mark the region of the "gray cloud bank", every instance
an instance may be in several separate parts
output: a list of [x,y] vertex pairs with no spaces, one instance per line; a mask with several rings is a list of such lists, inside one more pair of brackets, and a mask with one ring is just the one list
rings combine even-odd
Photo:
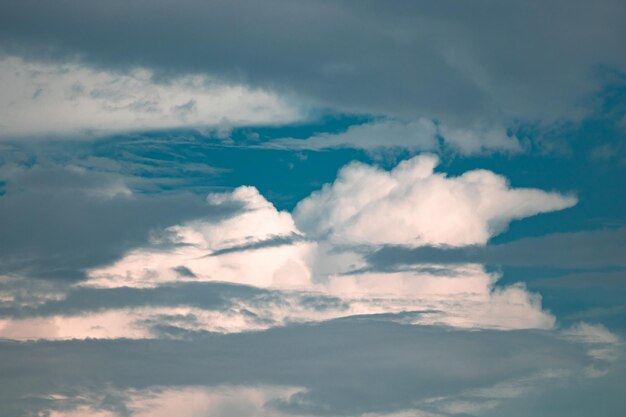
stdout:
[[[570,343],[549,333],[537,331],[461,331],[435,327],[418,327],[351,319],[306,326],[290,326],[264,332],[233,335],[196,335],[193,340],[145,340],[83,341],[22,343],[0,342],[0,349],[3,359],[0,369],[5,377],[0,380],[0,409],[4,415],[22,416],[33,415],[39,410],[54,407],[50,394],[63,395],[76,399],[90,392],[102,393],[163,386],[263,385],[298,386],[307,390],[276,406],[290,414],[335,415],[359,415],[365,412],[383,413],[412,407],[429,398],[458,396],[469,390],[493,386],[506,381],[515,381],[546,371],[578,370],[593,363],[581,345]],[[121,409],[120,398],[110,397],[97,408]]]
[[235,213],[243,208],[233,204],[210,207],[203,198],[187,193],[153,195],[135,194],[126,186],[124,177],[110,174],[55,166],[35,166],[9,177],[7,193],[0,198],[0,274],[16,275],[72,281],[83,278],[84,269],[114,261],[129,250],[148,241],[151,231],[175,224],[183,219],[191,219],[199,217],[218,219]]
[[470,246],[461,248],[429,247],[412,248],[397,246],[387,246],[370,253],[367,257],[374,269],[388,270],[412,264],[427,263],[453,264],[460,263],[478,263],[514,266],[532,266],[588,269],[614,267],[626,267],[626,260],[623,255],[626,249],[626,228],[620,228],[568,233],[557,233],[549,235],[521,239],[503,244],[483,246]]
[[241,82],[289,93],[293,92],[327,106],[346,111],[380,114],[412,119],[418,116],[458,121],[575,118],[586,112],[585,96],[601,85],[597,70],[605,68],[623,71],[626,67],[625,25],[626,5],[618,0],[587,1],[556,1],[468,2],[446,1],[355,2],[319,0],[307,3],[273,0],[261,3],[245,0],[208,3],[196,0],[150,2],[146,1],[86,1],[44,2],[30,0],[1,2],[0,9],[0,46],[5,52],[33,58],[78,59],[93,65],[125,70],[136,65],[154,69],[166,79],[169,74],[206,72],[229,82]]

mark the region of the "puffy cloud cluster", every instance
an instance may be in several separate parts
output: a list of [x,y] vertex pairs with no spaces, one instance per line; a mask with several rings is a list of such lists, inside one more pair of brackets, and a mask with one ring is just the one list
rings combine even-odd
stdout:
[[[15,339],[119,338],[159,338],[165,326],[185,332],[207,331],[228,333],[266,329],[295,322],[313,322],[357,315],[387,315],[388,320],[417,324],[435,324],[466,328],[526,329],[530,328],[549,329],[555,325],[555,317],[542,309],[540,296],[529,292],[522,284],[496,286],[500,275],[488,272],[478,263],[447,265],[423,262],[390,271],[372,269],[363,248],[385,244],[417,246],[424,245],[462,246],[483,243],[507,226],[511,220],[572,206],[576,198],[532,189],[510,189],[506,179],[486,170],[470,171],[456,178],[433,172],[438,158],[426,154],[403,162],[389,172],[362,164],[351,164],[341,170],[334,184],[325,186],[299,203],[293,214],[278,210],[253,187],[242,186],[228,192],[212,193],[205,199],[212,212],[228,212],[226,208],[239,207],[229,214],[194,219],[153,232],[149,245],[133,249],[111,264],[87,269],[87,280],[76,284],[74,288],[105,293],[109,287],[155,290],[128,301],[100,302],[97,306],[76,308],[78,294],[38,300],[26,311],[10,293],[3,296],[22,315],[0,319],[0,336]],[[215,286],[213,294],[223,300],[216,304],[194,302],[186,292],[178,299],[160,297],[157,289],[175,285],[198,285],[211,282],[262,288],[266,292],[239,294]]]
[[573,206],[578,201],[575,197],[533,189],[511,188],[506,178],[485,170],[474,170],[457,177],[449,177],[442,173],[433,172],[439,160],[433,155],[421,155],[401,163],[390,172],[359,163],[353,163],[343,168],[332,185],[327,185],[299,203],[294,212],[294,217],[298,227],[312,237],[329,239],[339,244],[392,244],[416,246],[428,245],[459,246],[486,243],[490,237],[504,231],[511,221],[540,213],[564,209]]
[[555,317],[542,309],[540,297],[527,291],[523,285],[496,286],[499,275],[486,272],[481,264],[436,265],[424,262],[391,272],[374,271],[357,247],[385,244],[459,246],[486,242],[489,237],[505,228],[509,221],[541,212],[560,209],[576,203],[574,198],[532,189],[511,189],[504,178],[488,171],[470,171],[456,178],[433,172],[438,159],[427,154],[404,162],[389,172],[361,164],[351,164],[341,171],[336,182],[304,199],[292,214],[278,210],[253,187],[243,186],[229,192],[208,194],[207,203],[214,208],[237,206],[242,208],[228,216],[187,221],[154,234],[150,245],[132,250],[119,260],[107,266],[91,268],[81,288],[156,288],[184,283],[221,282],[269,289],[269,293],[226,297],[226,302],[218,305],[190,305],[185,302],[138,305],[116,303],[109,308],[80,310],[71,315],[60,313],[43,316],[35,310],[26,317],[0,322],[0,333],[5,337],[24,339],[36,338],[109,337],[152,338],[160,335],[157,323],[186,331],[236,332],[265,329],[294,322],[319,321],[355,315],[387,314],[390,320],[419,324],[440,324],[458,327],[521,329],[554,327]]

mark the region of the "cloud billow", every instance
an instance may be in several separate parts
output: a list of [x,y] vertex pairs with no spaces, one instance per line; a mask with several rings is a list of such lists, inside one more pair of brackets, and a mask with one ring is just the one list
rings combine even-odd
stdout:
[[[210,212],[237,208],[232,213],[193,219],[152,232],[153,237],[111,263],[83,268],[85,279],[75,285],[92,289],[84,296],[110,298],[114,288],[154,289],[145,293],[146,300],[72,311],[77,301],[74,290],[66,295],[66,301],[37,301],[28,309],[12,307],[5,310],[0,335],[16,339],[90,337],[161,337],[166,326],[170,331],[213,331],[229,333],[264,329],[296,322],[320,321],[357,315],[380,315],[388,320],[416,324],[443,324],[455,327],[514,329],[534,328],[549,329],[555,326],[555,317],[541,307],[541,296],[528,292],[522,284],[495,287],[500,275],[488,272],[480,263],[439,264],[426,260],[409,269],[380,270],[374,256],[365,256],[362,248],[390,244],[414,247],[434,244],[447,247],[483,244],[512,220],[573,205],[575,198],[533,189],[510,189],[505,178],[488,171],[470,171],[456,178],[433,172],[438,159],[431,155],[421,155],[403,162],[389,172],[362,164],[350,164],[341,170],[336,181],[304,199],[292,213],[278,210],[253,187],[243,185],[231,191],[210,193],[206,199]],[[222,282],[265,289],[270,293],[244,292],[245,296],[224,295],[223,304],[203,306],[185,296],[173,304],[163,303],[158,288],[177,288],[180,284],[198,285],[211,282]],[[223,286],[194,288],[216,292],[215,296],[222,300]],[[9,286],[5,297],[15,298]]]
[[327,238],[338,243],[355,244],[393,244],[415,246],[433,245],[438,246],[462,246],[486,243],[489,238],[505,230],[509,222],[544,212],[560,210],[573,206],[578,201],[575,197],[533,189],[511,188],[505,178],[485,170],[469,171],[458,177],[448,177],[444,174],[433,172],[439,160],[433,156],[423,155],[403,162],[388,172],[367,165],[355,163],[343,168],[332,185],[327,185],[299,203],[294,212],[294,217],[299,228],[311,236]]

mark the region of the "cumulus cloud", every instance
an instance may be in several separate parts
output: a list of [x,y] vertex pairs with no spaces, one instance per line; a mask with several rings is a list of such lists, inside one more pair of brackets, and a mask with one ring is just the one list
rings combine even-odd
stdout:
[[[208,194],[207,201],[213,206],[236,204],[244,208],[228,218],[197,220],[168,228],[148,247],[135,249],[112,265],[91,269],[81,286],[97,288],[134,287],[154,287],[175,282],[193,282],[218,281],[279,290],[274,297],[239,299],[227,308],[180,312],[128,310],[121,312],[145,323],[149,316],[194,316],[194,324],[169,323],[182,329],[233,332],[261,329],[293,322],[326,320],[338,317],[379,314],[398,315],[390,319],[417,324],[441,324],[459,327],[506,328],[552,328],[555,317],[542,310],[539,296],[528,292],[522,285],[495,287],[499,275],[487,273],[479,264],[463,264],[445,267],[424,263],[409,270],[386,273],[367,272],[367,263],[363,256],[352,250],[335,251],[333,242],[357,244],[380,244],[381,235],[369,230],[362,231],[367,240],[343,240],[332,237],[328,242],[311,240],[297,225],[300,206],[296,209],[296,222],[290,213],[279,211],[254,188],[244,186],[229,192]],[[442,187],[453,202],[440,207],[457,211],[459,205],[453,198],[465,199],[461,213],[485,228],[489,222],[502,217],[497,208],[513,217],[567,203],[566,197],[531,190],[509,198],[507,194],[521,191],[507,189],[505,179],[484,171],[473,172],[479,179],[460,180],[432,172],[436,159],[422,155],[388,173],[370,167],[360,166],[377,181],[391,183],[390,187],[373,187],[382,191],[381,198],[392,188],[410,179],[424,182],[435,176],[434,187]],[[342,202],[350,201],[357,217],[372,206],[365,190],[363,198],[358,195]],[[453,227],[444,222],[433,225],[430,231],[437,232],[436,225],[449,229],[442,234],[449,239],[437,242],[449,245],[475,243],[476,239],[457,242],[449,238],[456,236]],[[328,296],[341,302],[320,307],[306,302],[303,293],[320,300]],[[92,314],[84,319],[96,323],[100,316]],[[367,174],[361,184],[372,185]],[[151,330],[145,327],[142,337],[148,337]],[[530,208],[518,208],[514,205],[521,202]],[[474,213],[474,201],[482,212]],[[500,205],[489,199],[502,198]],[[410,218],[412,214],[409,209],[404,217]],[[535,196],[538,202],[527,201]],[[392,243],[407,243],[394,239]],[[341,219],[335,224],[342,228]],[[318,215],[325,215],[322,207]]]
[[430,245],[459,246],[486,243],[490,237],[504,231],[511,221],[540,213],[564,209],[575,205],[577,201],[575,197],[533,189],[510,187],[506,178],[485,170],[469,171],[457,177],[449,177],[442,173],[433,172],[439,160],[433,155],[420,155],[401,163],[389,172],[359,163],[353,163],[343,168],[333,184],[328,184],[299,203],[294,212],[295,221],[299,228],[310,236],[329,239],[337,243],[354,244],[398,244],[414,246]]
[[[497,287],[498,274],[488,273],[481,264],[463,263],[450,265],[422,262],[408,268],[377,272],[371,269],[366,255],[350,245],[405,244],[437,244],[455,246],[485,242],[492,233],[502,230],[511,219],[572,205],[576,199],[538,190],[510,189],[504,178],[487,171],[472,171],[455,178],[432,172],[438,160],[428,154],[403,162],[389,173],[366,165],[349,165],[341,171],[336,182],[302,201],[293,214],[278,210],[253,187],[243,186],[227,192],[210,193],[205,200],[211,212],[231,213],[199,218],[151,232],[149,243],[131,250],[112,264],[87,269],[87,280],[76,283],[67,296],[57,294],[54,299],[42,298],[26,310],[10,290],[2,294],[9,304],[1,313],[0,336],[15,339],[64,339],[78,337],[118,338],[160,338],[165,328],[182,332],[239,332],[264,329],[296,322],[313,322],[358,315],[385,315],[385,319],[404,323],[504,329],[553,328],[555,317],[542,309],[540,297],[519,284]],[[184,284],[197,284],[221,282],[266,289],[270,292],[222,296],[217,286],[213,304],[199,304],[187,295],[164,302],[159,289]],[[153,293],[136,293],[126,301],[105,302],[107,288],[153,289]],[[87,291],[81,296],[100,301],[76,309],[77,291]]]
[[0,83],[3,93],[0,99],[0,138],[78,136],[91,137],[123,131],[185,127],[200,128],[215,127],[228,128],[236,125],[286,123],[300,119],[303,115],[292,103],[269,92],[230,83],[224,84],[205,75],[194,74],[177,77],[167,80],[159,80],[151,70],[143,68],[126,71],[113,71],[91,68],[77,64],[61,64],[25,61],[19,57],[0,57]]

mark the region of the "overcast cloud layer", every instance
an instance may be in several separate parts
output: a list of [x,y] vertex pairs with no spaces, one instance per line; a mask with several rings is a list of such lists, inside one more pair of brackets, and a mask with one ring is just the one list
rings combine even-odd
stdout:
[[174,2],[116,1],[104,3],[93,1],[44,2],[30,1],[4,1],[0,7],[0,45],[6,53],[23,55],[31,59],[73,60],[92,67],[124,71],[141,66],[167,77],[205,73],[225,82],[272,90],[280,94],[296,94],[319,105],[349,112],[367,113],[413,119],[418,116],[443,120],[466,128],[477,122],[506,124],[517,119],[537,121],[576,120],[588,113],[595,103],[590,96],[611,79],[612,72],[626,70],[623,18],[626,6],[619,0],[603,0],[591,6],[585,1],[509,2],[495,4],[489,1],[463,3],[452,1],[396,2],[391,6],[378,2],[317,1],[304,3],[274,0],[260,4],[244,0],[209,4],[194,0]]

